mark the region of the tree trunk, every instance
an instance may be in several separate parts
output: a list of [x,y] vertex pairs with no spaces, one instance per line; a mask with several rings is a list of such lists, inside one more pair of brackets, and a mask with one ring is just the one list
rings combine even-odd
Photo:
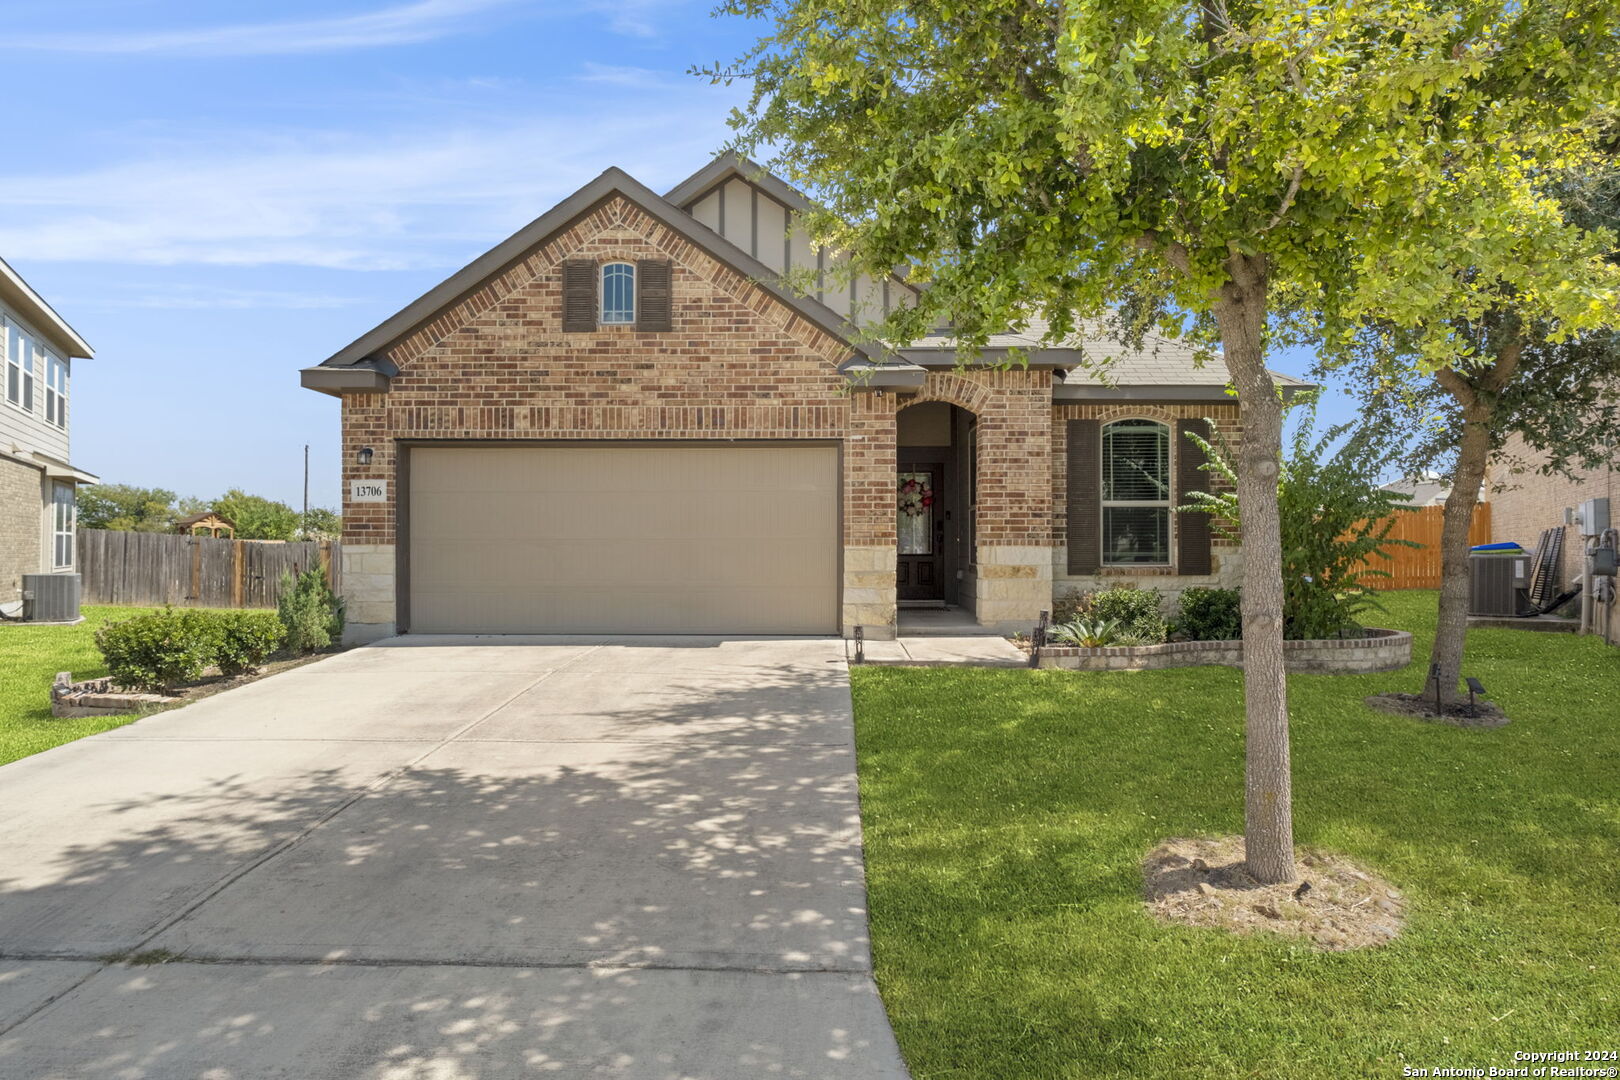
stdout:
[[1238,492],[1244,564],[1242,598],[1245,718],[1245,858],[1248,874],[1264,884],[1292,881],[1296,876],[1292,831],[1290,744],[1283,639],[1284,597],[1278,488],[1283,413],[1273,380],[1265,366],[1266,264],[1262,258],[1234,255],[1226,262],[1230,278],[1214,305],[1228,371],[1238,392],[1242,428],[1239,451]]
[[[1459,691],[1465,647],[1470,586],[1469,575],[1469,537],[1480,488],[1486,473],[1490,452],[1489,411],[1476,402],[1464,403],[1464,422],[1451,489],[1445,502],[1440,546],[1442,563],[1441,584],[1435,635],[1431,653],[1431,665],[1437,665],[1441,700],[1448,704],[1458,703],[1466,697]],[[1420,693],[1431,698],[1436,691],[1433,682],[1426,682]]]
[[[1494,325],[1496,346],[1489,365],[1464,371],[1442,367],[1435,372],[1436,382],[1454,398],[1461,410],[1463,426],[1451,488],[1445,503],[1441,541],[1442,575],[1435,636],[1431,653],[1431,666],[1437,665],[1441,702],[1458,704],[1465,696],[1459,690],[1466,639],[1469,592],[1469,536],[1479,492],[1488,468],[1497,396],[1512,379],[1522,359],[1525,341],[1521,326],[1512,314],[1497,313],[1489,324]],[[1426,682],[1422,694],[1432,697],[1435,691],[1434,682]]]

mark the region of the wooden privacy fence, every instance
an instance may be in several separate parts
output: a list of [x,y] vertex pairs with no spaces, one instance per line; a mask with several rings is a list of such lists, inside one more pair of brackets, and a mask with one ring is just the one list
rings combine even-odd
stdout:
[[[1383,549],[1390,559],[1375,557],[1364,562],[1362,566],[1387,572],[1391,577],[1370,579],[1367,583],[1376,589],[1437,589],[1441,582],[1441,557],[1440,546],[1444,509],[1440,506],[1427,506],[1397,514],[1388,538],[1414,541],[1420,547],[1392,546]],[[1475,509],[1468,544],[1475,545],[1491,542],[1491,505],[1482,502]]]
[[298,574],[312,567],[321,567],[334,590],[339,589],[340,544],[331,541],[277,542],[220,539],[172,534],[93,530],[80,530],[77,539],[78,570],[82,579],[83,603],[139,606],[167,604],[202,607],[273,608],[278,603],[282,571]]

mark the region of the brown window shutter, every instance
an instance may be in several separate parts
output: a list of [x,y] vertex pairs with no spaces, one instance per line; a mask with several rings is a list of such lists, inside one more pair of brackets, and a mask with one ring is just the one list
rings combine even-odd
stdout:
[[[1209,422],[1202,419],[1183,419],[1176,422],[1174,507],[1189,505],[1191,492],[1209,490],[1209,475],[1202,467],[1207,461],[1205,450],[1187,436],[1194,433],[1207,441],[1212,437]],[[1177,512],[1176,519],[1178,530],[1177,553],[1177,573],[1181,575],[1209,575],[1212,571],[1210,515],[1198,512]]]
[[662,332],[672,330],[672,262],[668,260],[639,260],[637,266],[637,296],[636,329],[642,332]]
[[1070,575],[1096,574],[1100,568],[1101,524],[1100,420],[1074,419],[1067,423],[1066,505],[1067,569]]
[[589,332],[597,329],[597,265],[593,260],[571,259],[562,263],[563,303],[562,328],[564,332]]

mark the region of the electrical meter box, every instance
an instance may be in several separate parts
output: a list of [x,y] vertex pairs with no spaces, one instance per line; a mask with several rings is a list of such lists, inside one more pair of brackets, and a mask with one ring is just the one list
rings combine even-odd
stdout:
[[1581,502],[1576,510],[1580,534],[1587,536],[1597,536],[1611,527],[1610,502],[1609,498],[1596,498]]

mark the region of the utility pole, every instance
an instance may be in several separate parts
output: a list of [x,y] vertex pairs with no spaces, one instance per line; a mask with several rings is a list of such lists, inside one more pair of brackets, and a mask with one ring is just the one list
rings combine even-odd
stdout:
[[308,537],[309,489],[309,444],[304,445],[304,472],[302,516],[300,520],[300,530],[306,540]]

